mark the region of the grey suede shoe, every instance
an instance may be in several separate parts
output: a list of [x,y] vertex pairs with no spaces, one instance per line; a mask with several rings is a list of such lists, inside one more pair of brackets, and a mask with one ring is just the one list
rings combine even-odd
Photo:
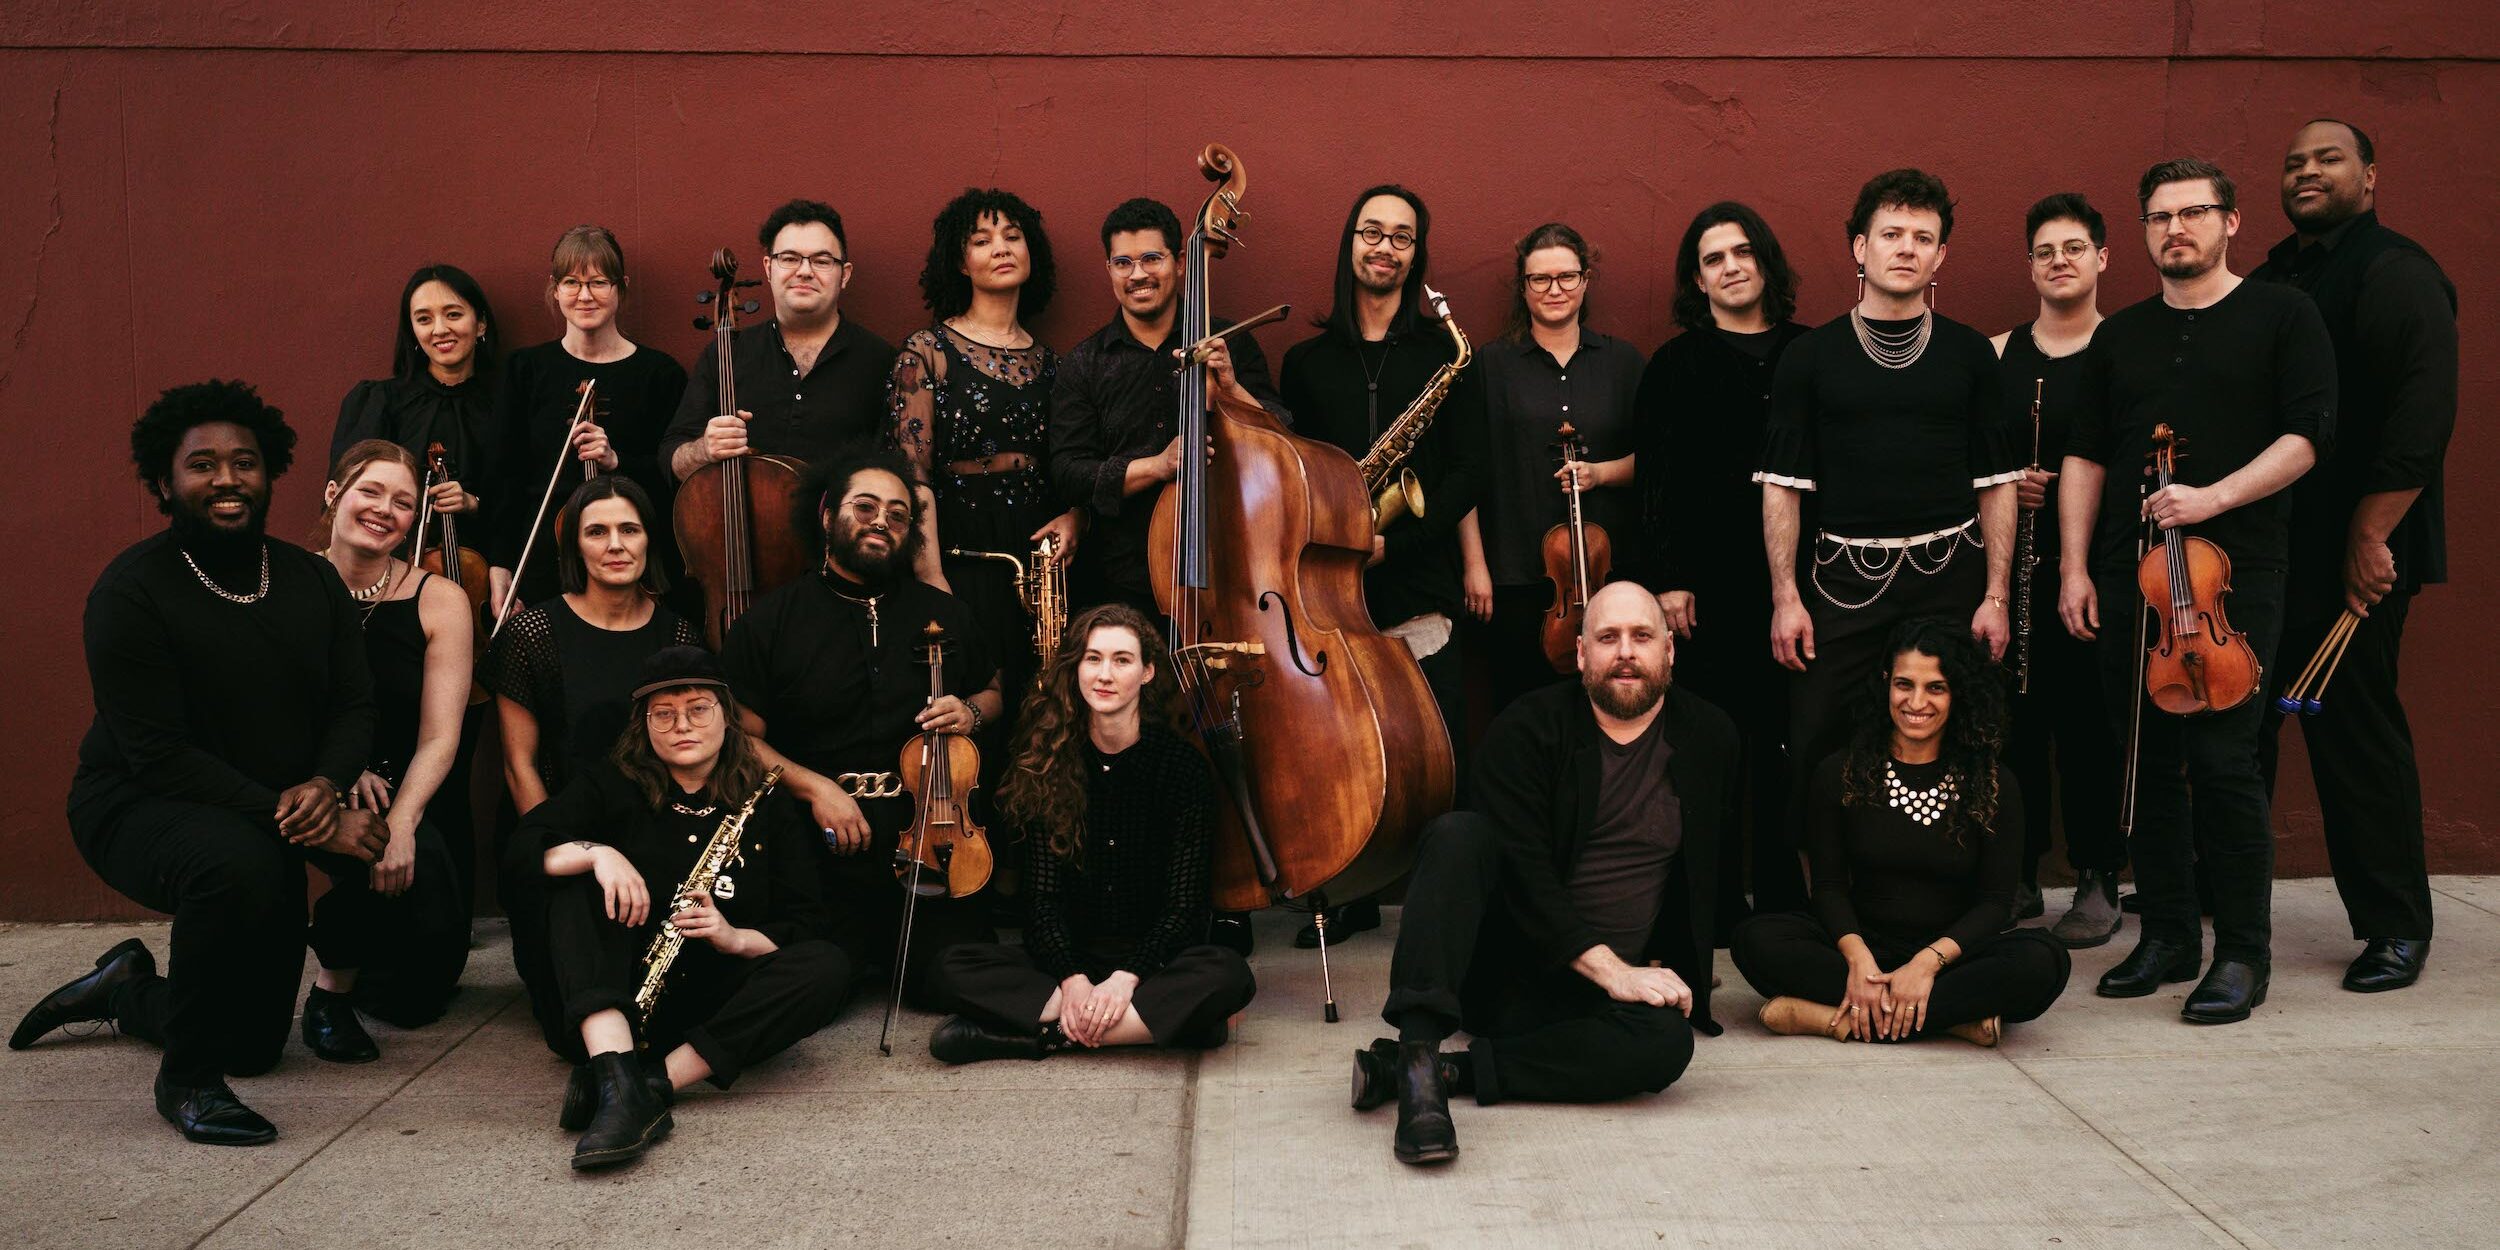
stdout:
[[2123,916],[2115,898],[2116,882],[2113,874],[2085,870],[2080,872],[2072,906],[2049,929],[2050,935],[2070,949],[2082,949],[2100,946],[2109,942],[2122,926]]

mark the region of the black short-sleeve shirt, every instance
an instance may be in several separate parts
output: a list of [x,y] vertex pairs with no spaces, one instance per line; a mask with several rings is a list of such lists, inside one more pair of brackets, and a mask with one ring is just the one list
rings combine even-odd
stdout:
[[783,586],[760,600],[731,627],[721,651],[724,670],[736,699],[763,718],[769,743],[801,766],[825,774],[893,771],[903,744],[917,731],[913,720],[930,698],[930,678],[923,654],[925,626],[937,622],[955,645],[945,658],[947,691],[966,699],[988,686],[995,669],[989,646],[966,605],[951,595],[908,577],[894,579],[875,600],[874,645],[866,587],[818,574]]

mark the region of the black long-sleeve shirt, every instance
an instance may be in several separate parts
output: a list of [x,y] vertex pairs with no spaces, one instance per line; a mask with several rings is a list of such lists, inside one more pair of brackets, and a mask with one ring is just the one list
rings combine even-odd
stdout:
[[[1100,585],[1140,597],[1149,591],[1147,537],[1157,492],[1126,493],[1125,476],[1132,461],[1158,455],[1177,434],[1179,379],[1168,351],[1178,343],[1143,344],[1130,333],[1124,317],[1119,315],[1059,358],[1048,427],[1047,473],[1051,487],[1061,504],[1086,508],[1093,519],[1077,557]],[[1272,383],[1262,348],[1250,333],[1228,340],[1235,376],[1263,408],[1289,424],[1291,417]],[[1217,331],[1235,323],[1214,318]]]
[[[376,719],[359,612],[330,563],[283,541],[267,540],[269,593],[252,604],[230,602],[201,584],[170,532],[134,544],[108,565],[87,598],[83,639],[97,710],[80,750],[70,807],[134,790],[154,797],[219,806],[273,827],[279,793],[319,775],[346,792],[366,766]],[[257,554],[232,568],[204,566],[230,592],[249,595],[258,587],[260,562]]]
[[[480,373],[456,385],[445,385],[425,371],[413,377],[358,382],[343,400],[331,441],[329,463],[332,467],[352,444],[372,437],[396,442],[425,463],[431,443],[442,442],[456,478],[481,503],[477,512],[454,517],[465,543],[480,548],[493,566],[508,568],[519,553],[507,517],[515,506],[524,509],[518,525],[525,528],[536,494],[522,502],[514,429],[499,421],[495,403],[498,380]],[[426,537],[429,548],[440,543],[439,531]]]
[[[1965,951],[2009,926],[2024,845],[2023,808],[2018,784],[2011,770],[1999,766],[1997,814],[1993,829],[1955,841],[1947,826],[1958,813],[1951,810],[1933,825],[1918,824],[1903,808],[1867,801],[1844,805],[1843,753],[1834,753],[1819,764],[1807,790],[1808,855],[1812,876],[1812,903],[1818,918],[1835,938],[1857,932],[1922,943],[1949,936]],[[1914,765],[1892,764],[1903,785],[1915,791],[1937,786],[1947,770],[1941,762]]]
[[[688,382],[684,369],[664,351],[641,345],[621,360],[594,363],[571,356],[560,339],[523,348],[506,356],[501,371],[496,424],[514,439],[514,496],[500,512],[503,532],[497,544],[517,561],[534,519],[543,527],[521,577],[520,603],[536,603],[560,592],[552,527],[556,511],[586,478],[579,462],[568,457],[560,470],[555,464],[579,404],[578,384],[594,379],[593,418],[605,431],[621,472],[642,486],[654,501],[655,515],[645,518],[650,553],[673,583],[682,579],[682,567],[674,541],[670,507],[675,483],[656,460],[661,436],[680,406]],[[543,519],[538,510],[552,469],[557,483]]]
[[[747,429],[752,453],[792,458],[806,464],[826,460],[846,446],[878,439],[885,427],[887,377],[896,357],[894,348],[845,314],[809,369],[803,372],[785,345],[777,319],[739,329],[733,337],[732,356],[737,406],[753,414]],[[719,404],[717,354],[707,345],[697,358],[674,417],[660,441],[657,454],[661,471],[673,479],[676,475],[670,463],[679,447],[700,437]]]
[[1207,760],[1169,729],[1148,724],[1137,743],[1116,754],[1103,754],[1088,740],[1080,751],[1087,773],[1087,811],[1080,855],[1071,862],[1036,845],[1030,872],[1032,920],[1025,933],[1025,946],[1039,969],[1060,980],[1105,960],[1142,977],[1160,970],[1183,948],[1205,941],[1212,913],[1209,893],[1210,839],[1217,795]]
[[[1785,321],[1758,335],[1732,336],[1715,329],[1685,332],[1659,347],[1644,371],[1635,404],[1635,481],[1643,522],[1636,534],[1614,536],[1620,571],[1655,591],[1680,589],[1694,592],[1704,611],[1759,616],[1764,628],[1744,631],[1748,637],[1768,635],[1769,579],[1760,537],[1762,490],[1751,477],[1760,464],[1774,373],[1785,350],[1808,331],[1803,325]],[[1744,616],[1712,628],[1732,638]]]
[[[1552,474],[1561,466],[1555,446],[1560,424],[1569,422],[1586,445],[1587,462],[1612,461],[1633,452],[1635,401],[1644,367],[1640,351],[1629,342],[1584,329],[1579,347],[1566,365],[1529,337],[1490,344],[1478,357],[1488,445],[1478,526],[1490,578],[1496,586],[1533,585],[1543,581],[1542,542],[1547,530],[1566,521],[1568,504]],[[1636,539],[1627,525],[1632,492],[1628,487],[1585,485],[1581,496],[1584,521],[1603,527],[1617,544]]]

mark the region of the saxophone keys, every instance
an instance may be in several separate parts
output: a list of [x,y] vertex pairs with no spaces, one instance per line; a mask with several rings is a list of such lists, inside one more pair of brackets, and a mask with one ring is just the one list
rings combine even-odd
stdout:
[[710,892],[715,899],[726,901],[734,898],[736,891],[736,884],[734,878],[724,873],[716,878]]

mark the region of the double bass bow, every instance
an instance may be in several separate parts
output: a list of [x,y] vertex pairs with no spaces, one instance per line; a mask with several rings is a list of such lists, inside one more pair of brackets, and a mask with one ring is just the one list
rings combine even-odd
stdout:
[[[703,590],[705,634],[710,646],[718,651],[730,625],[761,595],[805,575],[814,563],[796,539],[790,514],[798,492],[800,466],[796,461],[750,452],[705,464],[682,480],[673,507],[673,521],[686,572]],[[711,315],[694,318],[695,327],[712,331],[717,380],[716,413],[733,416],[738,412],[733,347],[739,314],[758,311],[756,301],[739,299],[738,290],[760,284],[758,279],[738,279],[738,260],[724,247],[711,260],[715,289],[698,293],[697,302],[712,307]]]
[[[1552,670],[1561,675],[1577,671],[1577,644],[1592,588],[1602,586],[1611,573],[1611,540],[1604,527],[1583,520],[1582,487],[1577,471],[1566,484],[1567,506],[1566,522],[1550,527],[1541,540],[1545,575],[1555,588],[1553,605],[1545,612],[1541,632],[1542,648]],[[1555,449],[1566,466],[1586,461],[1586,443],[1567,419],[1561,424]]]
[[[1285,904],[1323,914],[1330,896],[1353,899],[1380,889],[1406,870],[1421,826],[1451,803],[1455,772],[1449,735],[1416,660],[1405,644],[1378,631],[1364,602],[1362,576],[1373,545],[1371,499],[1355,459],[1331,445],[1294,434],[1265,409],[1209,389],[1204,365],[1191,365],[1178,381],[1180,470],[1157,501],[1150,528],[1149,557],[1155,595],[1170,621],[1171,655],[1185,705],[1227,797],[1213,851],[1213,906],[1238,911]],[[1211,144],[1198,157],[1202,173],[1216,183],[1190,233],[1175,345],[1199,344],[1209,333],[1208,268],[1238,237],[1247,174],[1233,151]],[[1328,983],[1324,927],[1321,951],[1326,1019],[1338,1018]]]
[[[890,1056],[890,1033],[900,1009],[916,908],[921,897],[967,897],[979,891],[990,878],[994,858],[983,828],[974,820],[968,803],[980,772],[980,752],[968,736],[931,730],[916,735],[904,746],[898,766],[899,783],[914,796],[914,817],[897,844],[894,867],[904,889],[904,905],[898,930],[891,997],[879,1041],[880,1052]],[[942,627],[932,621],[926,628],[921,651],[930,671],[930,702],[945,696],[944,652],[951,647]]]
[[[2156,707],[2175,716],[2228,711],[2254,695],[2262,683],[2262,668],[2245,633],[2232,629],[2222,607],[2231,587],[2231,560],[2214,542],[2170,528],[2161,531],[2161,549],[2141,558],[2136,575],[2145,602],[2153,606],[2161,628],[2146,649],[2143,684]],[[2178,440],[2166,423],[2157,425],[2153,435],[2156,490],[2172,485]]]

